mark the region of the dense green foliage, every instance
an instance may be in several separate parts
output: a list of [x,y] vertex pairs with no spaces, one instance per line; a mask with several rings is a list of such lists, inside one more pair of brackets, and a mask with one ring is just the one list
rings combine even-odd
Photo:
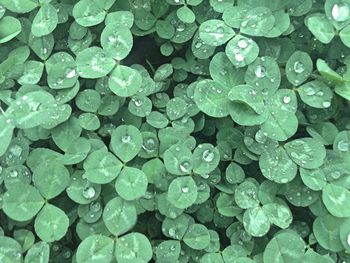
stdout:
[[45,263],[52,262],[101,263],[186,262],[215,263],[350,263],[350,69],[350,0],[26,0],[0,0],[0,263]]

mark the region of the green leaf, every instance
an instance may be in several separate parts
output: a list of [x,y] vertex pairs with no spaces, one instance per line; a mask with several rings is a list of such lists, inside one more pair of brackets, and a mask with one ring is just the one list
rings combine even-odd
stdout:
[[311,262],[328,263],[334,263],[333,259],[328,255],[321,255],[315,252],[311,249],[310,249],[305,253],[304,262]]
[[226,25],[223,21],[215,19],[211,19],[213,20],[208,20],[201,24],[199,28],[199,35],[202,40],[207,44],[211,45],[212,46],[219,46],[224,44],[225,43],[235,35],[235,33],[232,28]]
[[138,154],[141,149],[143,140],[141,133],[135,126],[129,125],[121,125],[112,131],[111,140],[111,144],[110,146],[112,150],[123,162],[127,162],[131,160]]
[[3,127],[4,127],[0,132],[0,156],[4,155],[9,145],[10,145],[13,133],[14,127],[11,123],[4,115],[0,115],[0,126]]
[[34,36],[39,37],[50,34],[57,27],[58,21],[58,17],[56,9],[53,5],[49,4],[45,4],[40,7],[40,8],[38,12],[34,18],[31,29],[31,31]]
[[96,112],[100,106],[101,104],[101,97],[99,93],[96,90],[92,89],[86,89],[81,92],[78,93],[75,99],[76,104],[79,109],[86,112]]
[[316,13],[311,15],[310,15],[305,18],[305,23],[308,28],[312,33],[321,43],[326,44],[330,43],[335,35],[335,31],[332,25],[329,21],[324,14]]
[[85,49],[77,54],[76,62],[77,66],[77,71],[80,77],[92,79],[100,78],[105,76],[112,71],[116,63],[113,58],[109,57],[106,51],[98,47],[92,47]]
[[316,80],[310,82],[308,82],[298,88],[299,93],[300,97],[304,103],[312,107],[317,108],[329,108],[331,105],[333,96],[333,92],[331,90],[327,85],[320,81]]
[[80,0],[74,5],[73,12],[73,16],[78,24],[79,24],[84,27],[90,27],[96,25],[100,23],[105,19],[106,13],[106,12],[98,1],[94,0],[90,1],[91,0]]
[[349,251],[350,247],[350,245],[348,241],[349,237],[350,229],[350,220],[348,219],[346,219],[341,225],[339,229],[340,240],[342,244],[346,251]]
[[123,234],[133,228],[136,223],[137,219],[137,215],[135,206],[130,202],[126,201],[119,197],[116,197],[107,202],[103,212],[103,220],[108,230],[114,235],[118,236]]
[[221,85],[213,80],[202,80],[196,84],[194,95],[194,100],[200,110],[209,116],[218,118],[228,116],[228,107],[229,101],[227,97],[229,91],[229,87]]
[[2,208],[6,215],[14,220],[19,221],[26,221],[32,219],[39,211],[44,204],[44,200],[39,193],[37,189],[32,186],[25,184],[21,183],[17,183],[11,185],[5,193],[3,197],[3,206]]
[[109,12],[106,17],[105,22],[106,25],[114,24],[116,26],[126,26],[129,28],[131,28],[134,22],[134,16],[132,12],[128,11],[118,11],[114,12]]
[[59,240],[67,233],[69,225],[69,220],[66,214],[60,209],[55,206],[48,204],[46,204],[39,213],[36,217],[34,225],[36,234],[40,237],[40,239],[46,242],[51,242]]
[[231,102],[229,105],[229,112],[232,119],[237,123],[241,125],[250,126],[256,125],[265,122],[268,116],[265,110],[265,104],[262,96],[259,95],[255,87],[248,85],[239,85],[232,88],[229,93],[228,97]]
[[281,232],[274,237],[267,245],[265,250],[263,254],[263,258],[264,262],[269,262],[284,263],[282,262],[294,263],[301,262],[304,256],[305,244],[301,237],[296,234],[297,233],[291,232]]
[[24,0],[26,1],[20,0],[1,0],[0,3],[2,5],[11,11],[17,13],[26,13],[31,11],[36,8],[40,4],[35,0]]
[[247,209],[257,207],[259,204],[258,195],[257,197],[258,190],[257,186],[252,182],[246,180],[237,187],[235,191],[235,195],[234,197],[236,202],[238,206],[244,209]]
[[297,165],[291,160],[286,152],[283,148],[273,149],[264,151],[261,156],[259,160],[259,166],[263,175],[268,179],[277,183],[284,184],[289,182],[293,180],[297,174]]
[[265,7],[256,7],[249,10],[245,13],[241,23],[240,24],[240,30],[242,33],[254,36],[262,36],[268,33],[272,28],[274,24],[275,20],[274,16],[272,15],[271,10]]
[[290,157],[295,163],[304,168],[309,169],[314,169],[320,167],[323,163],[326,155],[326,151],[323,145],[318,141],[314,139],[310,138],[303,138],[297,139],[286,143],[284,147]]
[[170,203],[176,207],[182,209],[184,209],[191,206],[196,201],[198,194],[197,186],[194,180],[189,176],[185,176],[183,177],[179,177],[173,180],[170,184],[168,189],[167,198]]
[[259,52],[259,47],[255,41],[250,38],[241,35],[237,35],[227,43],[225,51],[227,56],[231,62],[234,66],[240,68],[250,64],[253,63],[258,56]]
[[178,17],[182,22],[187,23],[191,23],[195,22],[195,18],[196,18],[194,13],[193,12],[190,8],[186,6],[183,6],[178,9],[177,9],[176,13]]
[[15,240],[9,237],[4,236],[0,236],[0,253],[1,259],[3,263],[19,263],[23,262],[22,259],[22,252],[21,245]]
[[115,249],[115,256],[118,263],[139,262],[149,262],[152,257],[152,247],[147,237],[143,234],[134,232],[135,233],[130,233],[116,240]]
[[91,235],[83,240],[78,247],[76,255],[76,259],[77,263],[91,263],[108,262],[112,261],[113,255],[114,239],[101,235]]
[[13,120],[14,125],[18,128],[32,128],[40,125],[45,123],[50,116],[50,111],[55,101],[53,97],[50,93],[43,91],[34,91],[26,94],[12,102],[6,111],[8,118]]
[[40,80],[42,76],[44,67],[44,64],[40,62],[34,61],[26,61],[24,65],[24,72],[22,76],[18,79],[18,83],[22,84],[20,85],[31,84],[37,84]]
[[270,223],[267,212],[263,209],[259,207],[258,207],[248,209],[244,212],[243,219],[243,224],[246,231],[251,235],[255,237],[261,237],[265,235],[269,230],[270,228]]
[[265,205],[264,204],[263,209],[271,224],[273,224],[279,227],[284,229],[289,227],[292,222],[293,218],[292,212],[291,211],[288,206],[282,203],[269,203]]
[[69,197],[71,199],[75,202],[79,204],[88,204],[95,200],[99,197],[101,190],[101,185],[91,183],[81,176],[84,173],[83,172],[79,173],[73,174],[71,183],[70,184],[66,190],[67,194]]
[[109,88],[110,88],[112,92],[121,97],[128,97],[136,94],[137,92],[140,88],[142,84],[142,78],[139,72],[136,70],[132,68],[126,66],[120,65],[118,65],[113,71],[110,76],[109,81]]
[[40,241],[40,242],[35,243],[28,251],[25,257],[24,262],[25,263],[47,263],[49,262],[50,248],[48,244],[44,242]]
[[242,209],[238,207],[232,195],[229,195],[225,193],[220,193],[216,201],[216,206],[218,210],[219,213],[224,216],[229,217],[237,216],[237,215],[241,214],[242,210]]
[[193,224],[188,227],[188,228],[183,238],[184,243],[193,249],[197,250],[201,250],[206,248],[209,244],[210,240],[210,235],[208,230],[204,225],[200,224]]
[[201,144],[194,150],[192,158],[193,160],[193,171],[198,174],[207,174],[211,172],[218,166],[220,159],[220,155],[219,151],[210,144],[204,143],[206,144]]
[[317,191],[321,190],[326,186],[327,182],[326,176],[323,170],[319,168],[315,169],[308,169],[300,168],[300,175],[303,182],[306,186],[313,190]]
[[125,167],[121,172],[117,179],[115,183],[115,187],[118,194],[118,195],[124,199],[129,201],[133,200],[138,199],[145,195],[147,190],[148,182],[147,177],[143,171],[135,168],[129,167]]
[[313,63],[310,57],[307,53],[299,51],[295,51],[289,58],[286,65],[286,76],[289,82],[295,86],[297,86],[306,81],[312,72],[313,70]]
[[19,20],[17,18],[10,16],[6,16],[0,19],[0,44],[4,43],[9,41],[15,37],[21,32],[22,28],[22,27]]
[[51,199],[57,196],[63,192],[69,184],[70,180],[70,176],[69,172],[65,166],[59,163],[53,163],[44,163],[38,166],[33,172],[33,177],[32,179],[36,188],[37,188],[42,196],[48,199]]
[[332,184],[328,184],[323,188],[322,195],[322,200],[328,211],[333,215],[341,218],[350,216],[350,193],[346,188]]
[[344,249],[343,248],[340,238],[339,233],[339,229],[343,222],[343,219],[335,217],[329,214],[325,214],[327,215],[317,217],[314,222],[313,225],[313,233],[318,243],[324,248],[334,252],[338,252]]
[[112,24],[108,24],[104,29],[101,34],[101,45],[104,50],[107,51],[108,55],[112,57],[117,60],[121,60],[127,57],[130,52],[133,45],[133,38],[129,28],[123,25],[118,26],[114,23]]
[[186,147],[181,145],[173,145],[165,151],[163,157],[165,166],[168,172],[169,172],[176,175],[185,175],[191,173],[193,166],[191,159],[192,159],[192,154],[190,150]]
[[89,154],[85,160],[83,165],[85,172],[83,176],[87,178],[90,182],[98,184],[106,184],[114,180],[119,174],[122,168],[122,164],[112,153],[108,152],[105,148],[102,148]]

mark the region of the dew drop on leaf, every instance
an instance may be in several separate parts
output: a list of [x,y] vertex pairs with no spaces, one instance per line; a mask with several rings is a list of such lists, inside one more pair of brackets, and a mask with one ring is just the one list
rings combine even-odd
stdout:
[[254,72],[255,72],[256,77],[261,78],[265,77],[266,75],[266,70],[264,66],[258,65],[255,70]]
[[345,152],[349,150],[349,143],[345,140],[341,140],[337,143],[337,147],[339,151]]
[[191,168],[191,166],[190,162],[186,161],[182,161],[184,162],[181,162],[179,166],[181,171],[185,173],[189,172]]
[[303,63],[299,61],[296,61],[294,64],[293,68],[296,73],[299,74],[304,72],[305,71],[305,67]]
[[338,3],[333,5],[331,13],[332,13],[332,17],[335,21],[340,22],[346,21],[349,17],[350,13],[350,8],[348,3]]
[[66,73],[66,78],[69,79],[70,79],[76,76],[76,71],[73,67],[72,69],[68,69]]
[[181,188],[181,192],[184,193],[188,193],[189,191],[189,187],[185,186]]
[[331,105],[332,104],[328,101],[324,101],[322,104],[323,107],[326,108],[330,107]]
[[89,199],[93,198],[95,196],[96,192],[94,187],[90,186],[85,188],[84,189],[82,194],[84,198]]
[[248,47],[248,42],[244,39],[240,39],[237,43],[238,47],[244,49]]
[[174,228],[170,228],[168,232],[170,237],[171,237],[175,238],[176,236],[176,229]]
[[124,143],[129,143],[131,140],[131,136],[129,135],[124,135],[123,137],[122,135],[121,141]]
[[212,151],[208,149],[204,151],[202,155],[203,160],[206,162],[210,162],[214,159],[215,155],[213,151],[212,153]]
[[244,56],[240,53],[236,53],[238,54],[235,54],[235,59],[239,62],[243,61],[244,60]]
[[291,97],[289,96],[284,96],[283,98],[283,102],[286,104],[290,103],[291,99]]

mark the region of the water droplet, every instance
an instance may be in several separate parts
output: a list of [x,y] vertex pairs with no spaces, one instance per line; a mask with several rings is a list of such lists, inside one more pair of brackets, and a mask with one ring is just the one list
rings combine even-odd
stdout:
[[76,71],[73,67],[72,69],[68,69],[66,73],[66,78],[69,79],[70,79],[76,76]]
[[304,92],[307,94],[305,95],[312,96],[316,94],[316,91],[311,87],[308,87],[304,88]]
[[265,77],[266,75],[266,70],[264,66],[258,65],[255,70],[254,72],[255,72],[256,77],[261,78]]
[[250,145],[251,147],[254,143],[254,139],[250,137],[244,137],[244,141],[245,145],[249,147]]
[[84,198],[89,199],[93,198],[95,196],[96,192],[94,187],[90,186],[88,187],[87,187],[84,189],[82,194]]
[[12,146],[9,150],[10,154],[15,155],[13,156],[17,157],[21,156],[22,152],[22,148],[18,145],[16,145]]
[[190,171],[191,169],[191,165],[189,161],[184,161],[180,163],[179,167],[182,172],[186,173]]
[[10,171],[10,174],[9,174],[11,178],[17,178],[18,174],[19,173],[15,170]]
[[213,161],[213,160],[215,156],[214,152],[208,149],[204,151],[202,155],[202,159],[206,162],[210,162]]
[[261,130],[259,130],[255,135],[255,139],[257,142],[262,144],[266,142],[267,138],[267,134],[266,134]]
[[347,238],[347,242],[350,247],[350,234],[348,234]]
[[288,179],[287,178],[283,178],[279,181],[282,183],[283,183],[283,184],[288,182]]
[[349,145],[348,141],[344,140],[341,140],[337,143],[337,147],[339,151],[345,152],[349,150]]
[[244,49],[248,47],[248,42],[244,39],[240,39],[237,43],[238,47]]
[[185,186],[181,188],[181,192],[184,193],[188,193],[189,191],[189,187]]
[[199,48],[203,45],[201,41],[199,41],[195,44],[195,48]]
[[303,63],[299,61],[296,61],[294,64],[293,68],[296,73],[299,74],[304,72],[305,71],[305,67]]
[[338,179],[341,175],[341,173],[339,171],[335,171],[331,173],[331,177],[334,179]]
[[170,246],[170,250],[173,251],[177,250],[176,249],[176,247],[177,246],[174,245]]
[[181,32],[183,32],[184,31],[186,27],[184,23],[180,22],[180,24],[179,22],[176,28],[176,31]]
[[93,212],[97,212],[101,210],[101,206],[99,202],[92,202],[90,205],[90,210]]
[[243,61],[245,59],[243,55],[241,53],[237,53],[236,55],[235,53],[235,59],[239,62]]
[[348,4],[349,3],[338,3],[334,5],[333,5],[331,13],[334,20],[338,22],[342,22],[347,20],[349,18],[350,12],[350,8]]
[[283,98],[283,102],[286,104],[290,103],[291,99],[291,97],[289,96],[284,96]]
[[114,43],[117,41],[117,38],[115,34],[111,34],[113,35],[108,36],[108,40],[109,42]]
[[155,146],[156,144],[154,138],[149,138],[145,140],[142,146],[143,149],[150,152],[153,151],[154,151]]
[[123,137],[122,135],[121,141],[124,143],[129,143],[131,140],[131,136],[129,135],[124,135]]
[[168,231],[170,237],[171,237],[175,238],[176,236],[176,229],[174,228],[170,228]]
[[322,104],[323,107],[326,108],[330,107],[331,105],[332,104],[328,101],[324,101]]

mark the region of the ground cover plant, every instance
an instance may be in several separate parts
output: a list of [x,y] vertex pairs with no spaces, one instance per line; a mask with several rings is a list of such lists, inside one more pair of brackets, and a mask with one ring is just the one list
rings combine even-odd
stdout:
[[224,263],[350,263],[350,70],[350,0],[34,0],[0,0],[0,263],[45,263],[49,262],[106,263],[179,262]]

